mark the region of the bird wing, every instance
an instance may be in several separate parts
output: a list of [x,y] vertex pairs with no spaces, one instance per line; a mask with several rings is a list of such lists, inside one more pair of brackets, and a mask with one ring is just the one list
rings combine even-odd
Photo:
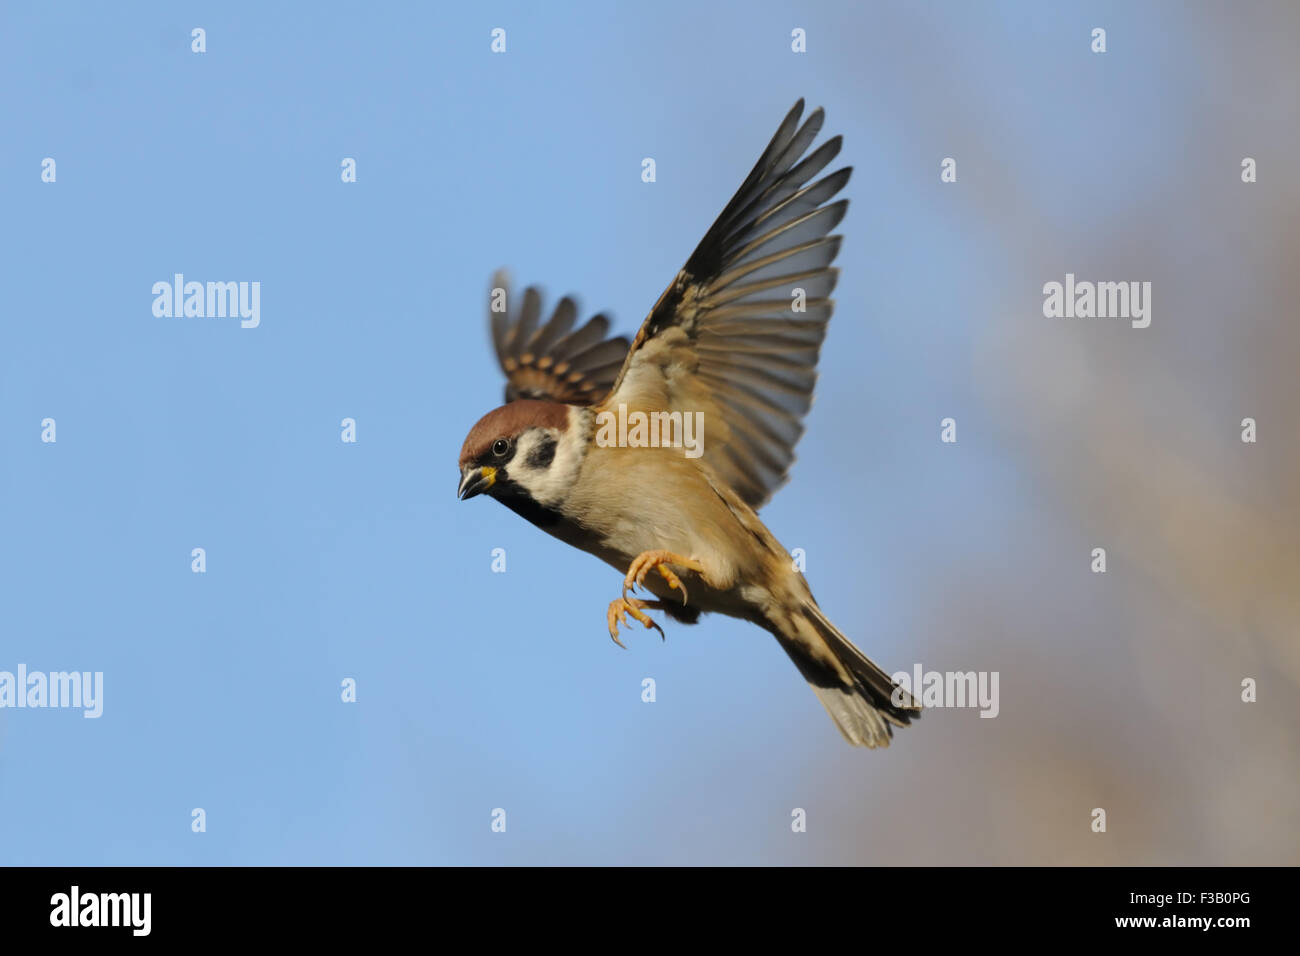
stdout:
[[844,217],[848,200],[829,201],[848,181],[852,168],[844,167],[807,186],[841,150],[839,135],[804,156],[823,125],[824,112],[816,108],[800,126],[804,104],[802,98],[789,112],[751,172],[645,319],[611,390],[599,407],[704,413],[703,459],[751,508],[758,509],[785,482],[811,401],[819,353],[833,306],[830,296],[838,274],[831,266],[842,238],[828,235]]
[[506,376],[505,403],[521,399],[534,399],[590,406],[609,392],[629,349],[627,337],[606,338],[610,322],[605,315],[597,315],[575,330],[578,308],[572,297],[561,298],[547,321],[541,325],[542,299],[538,287],[527,287],[520,298],[513,302],[507,275],[503,269],[494,274],[489,299],[489,321],[494,347],[501,367]]

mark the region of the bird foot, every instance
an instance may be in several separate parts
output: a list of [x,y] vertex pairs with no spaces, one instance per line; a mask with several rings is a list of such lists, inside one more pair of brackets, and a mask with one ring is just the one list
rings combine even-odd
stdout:
[[705,568],[698,562],[666,550],[651,550],[638,555],[631,564],[625,578],[623,586],[623,596],[626,600],[628,590],[644,584],[644,580],[651,569],[657,570],[671,589],[680,590],[684,606],[687,602],[687,591],[677,574],[672,571],[669,563],[701,573]]
[[633,597],[624,596],[611,602],[608,609],[607,618],[610,636],[620,647],[627,648],[618,637],[618,626],[620,622],[625,625],[629,614],[648,629],[653,628],[659,631],[662,640],[664,634],[661,627],[645,613],[644,609],[659,609],[664,605],[658,601],[646,601]]

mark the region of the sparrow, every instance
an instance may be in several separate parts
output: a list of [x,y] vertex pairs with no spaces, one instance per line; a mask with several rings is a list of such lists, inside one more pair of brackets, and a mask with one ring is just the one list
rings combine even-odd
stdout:
[[[790,555],[758,517],[758,511],[785,482],[812,398],[819,354],[831,313],[841,235],[830,235],[845,215],[848,199],[832,200],[850,180],[851,166],[812,181],[839,154],[843,138],[835,136],[809,152],[825,121],[820,107],[801,124],[803,99],[790,110],[745,180],[649,313],[632,342],[609,335],[609,318],[599,314],[577,328],[578,308],[573,298],[563,297],[544,323],[540,291],[531,286],[513,303],[504,271],[493,276],[488,319],[496,355],[507,380],[504,405],[486,414],[470,430],[459,453],[459,499],[487,494],[544,531],[624,572],[621,592],[606,609],[606,626],[615,643],[629,618],[664,633],[649,610],[689,625],[708,611],[749,621],[772,634],[807,680],[847,742],[870,748],[887,746],[894,730],[919,716],[920,706],[828,620]],[[663,426],[663,442],[630,426],[638,417]],[[693,451],[678,436],[695,420],[704,426]]]

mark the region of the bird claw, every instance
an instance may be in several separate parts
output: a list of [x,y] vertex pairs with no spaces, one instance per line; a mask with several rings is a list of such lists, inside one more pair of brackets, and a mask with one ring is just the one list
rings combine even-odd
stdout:
[[611,602],[608,609],[607,618],[610,636],[616,644],[626,649],[626,645],[618,638],[618,627],[620,623],[627,627],[627,615],[630,615],[647,629],[653,628],[659,631],[661,639],[665,639],[664,633],[659,625],[645,613],[642,609],[654,606],[655,602],[649,602],[633,597],[624,596]]
[[677,574],[669,568],[670,563],[699,572],[703,570],[703,566],[697,562],[668,551],[657,550],[642,553],[633,560],[625,577],[623,588],[623,595],[625,599],[629,590],[644,585],[644,580],[651,569],[657,570],[670,589],[680,591],[683,605],[687,604],[688,596],[686,588]]

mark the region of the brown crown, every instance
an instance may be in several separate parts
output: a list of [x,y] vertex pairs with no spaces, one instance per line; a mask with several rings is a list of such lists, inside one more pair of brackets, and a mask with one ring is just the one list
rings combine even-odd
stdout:
[[486,453],[497,438],[513,439],[526,429],[535,426],[563,430],[567,427],[568,413],[567,406],[559,403],[536,400],[517,400],[487,413],[472,428],[466,438],[460,454],[459,465],[463,468],[468,462],[476,460]]

